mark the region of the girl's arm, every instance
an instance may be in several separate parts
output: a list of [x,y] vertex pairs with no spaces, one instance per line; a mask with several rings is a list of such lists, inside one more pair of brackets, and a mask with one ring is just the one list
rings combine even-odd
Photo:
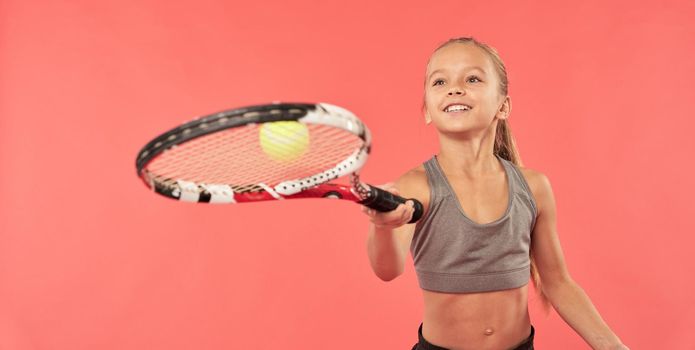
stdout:
[[525,169],[538,209],[538,215],[532,235],[532,249],[537,268],[541,278],[542,288],[554,308],[567,324],[572,328],[595,350],[623,350],[628,349],[612,331],[602,318],[583,289],[572,279],[566,267],[562,250],[556,230],[556,205],[551,185],[547,177],[542,173]]
[[[413,214],[414,209],[412,201],[407,201],[407,204],[400,204],[397,209],[390,212],[381,213],[363,206],[362,211],[369,216],[370,221],[367,239],[367,251],[371,267],[376,275],[384,281],[390,281],[401,275],[404,271],[404,267],[408,252],[408,248],[414,234],[415,224],[407,224]],[[389,183],[378,187],[397,195],[401,195],[399,188],[405,189],[404,195],[410,196],[410,185],[407,174],[400,177],[395,184]]]

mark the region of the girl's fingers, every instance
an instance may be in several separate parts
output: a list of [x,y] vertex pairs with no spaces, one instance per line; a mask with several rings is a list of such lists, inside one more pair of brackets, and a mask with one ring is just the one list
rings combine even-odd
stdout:
[[412,201],[407,201],[408,202],[399,204],[397,208],[389,212],[380,212],[363,205],[361,210],[370,217],[371,221],[376,224],[379,225],[400,226],[410,221],[414,210],[412,205]]
[[411,212],[410,208],[406,207],[404,211],[403,212],[402,220],[406,220],[404,221],[407,222],[410,220],[409,218],[411,214]]

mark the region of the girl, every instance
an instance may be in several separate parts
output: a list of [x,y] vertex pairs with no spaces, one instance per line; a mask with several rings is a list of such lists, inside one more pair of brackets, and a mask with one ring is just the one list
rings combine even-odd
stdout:
[[506,68],[494,49],[472,38],[455,38],[446,42],[435,50],[428,62],[425,78],[423,110],[426,124],[434,124],[439,137],[440,148],[438,154],[399,177],[395,183],[382,186],[388,191],[421,201],[425,209],[423,217],[415,224],[407,224],[413,213],[411,200],[390,212],[382,213],[363,207],[370,220],[367,244],[370,263],[376,275],[384,281],[390,281],[403,273],[408,248],[412,254],[418,281],[423,293],[424,315],[413,350],[532,349],[535,330],[530,321],[527,302],[528,281],[531,276],[545,307],[550,303],[564,320],[594,349],[628,349],[604,322],[586,294],[572,279],[567,270],[556,231],[556,209],[550,182],[543,173],[522,166],[507,122],[512,106],[507,91]]

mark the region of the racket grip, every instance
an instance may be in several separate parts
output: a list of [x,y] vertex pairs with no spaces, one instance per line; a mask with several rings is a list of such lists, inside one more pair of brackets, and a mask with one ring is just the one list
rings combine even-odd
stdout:
[[369,194],[367,198],[359,202],[361,204],[381,212],[386,212],[394,210],[402,203],[405,203],[408,199],[414,202],[414,211],[411,220],[407,223],[415,223],[422,217],[424,209],[422,204],[417,199],[413,198],[406,199],[397,195],[374,186],[369,185]]

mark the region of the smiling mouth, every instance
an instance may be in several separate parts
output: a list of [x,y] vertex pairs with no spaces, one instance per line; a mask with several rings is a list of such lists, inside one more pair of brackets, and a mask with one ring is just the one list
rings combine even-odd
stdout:
[[473,108],[467,105],[459,104],[452,104],[454,105],[447,106],[444,110],[444,112],[449,113],[463,113],[468,111]]

